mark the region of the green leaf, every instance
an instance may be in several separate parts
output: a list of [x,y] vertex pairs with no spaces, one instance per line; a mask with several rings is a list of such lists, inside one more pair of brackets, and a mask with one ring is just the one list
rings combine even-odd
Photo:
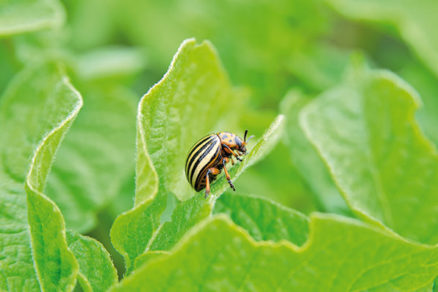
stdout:
[[[2,273],[0,280],[0,290],[26,290],[51,289],[68,290],[73,288],[78,267],[73,255],[67,248],[63,218],[59,210],[42,192],[54,154],[63,136],[76,116],[82,103],[81,97],[55,65],[45,65],[28,68],[16,77],[1,100],[0,109],[0,124],[2,128],[0,132],[0,211],[0,260],[0,269]],[[26,184],[27,202],[24,188]]]
[[155,194],[145,192],[145,172],[149,172],[149,168],[144,168],[143,155],[148,155],[159,178],[160,189],[171,192],[181,199],[187,199],[195,194],[187,182],[183,171],[186,157],[191,146],[200,138],[208,134],[225,114],[229,106],[233,103],[234,95],[228,79],[212,46],[206,41],[197,46],[194,40],[187,40],[182,44],[174,58],[166,75],[144,96],[139,105],[138,121],[138,154],[136,204]]
[[5,36],[40,30],[42,29],[58,27],[62,25],[65,17],[62,5],[56,0],[39,0],[35,1],[25,0],[5,0],[0,5],[0,36]]
[[82,287],[86,291],[106,291],[111,286],[118,282],[117,273],[109,254],[105,249],[101,243],[91,238],[83,236],[73,232],[67,232],[67,239],[69,247],[75,256],[79,264],[79,270],[80,276],[79,281]]
[[295,165],[312,190],[317,200],[321,209],[329,212],[342,213],[346,213],[348,209],[333,180],[325,164],[311,143],[309,142],[299,124],[299,113],[312,99],[304,97],[302,94],[296,91],[290,91],[281,104],[281,111],[287,116],[286,138],[289,148],[291,157]]
[[170,253],[167,251],[149,251],[137,257],[137,258],[135,262],[135,269],[137,269],[141,266],[143,265],[150,260],[154,259],[162,255],[165,255]]
[[[125,256],[125,260],[128,268],[128,272],[131,272],[132,264],[140,254],[155,250],[168,250],[174,246],[177,241],[193,226],[211,213],[211,207],[214,203],[215,199],[229,187],[227,182],[222,175],[212,186],[213,193],[208,201],[199,195],[182,202],[178,202],[170,192],[167,197],[159,195],[153,200],[146,201],[146,204],[142,204],[117,219],[111,231],[111,237],[116,248]],[[282,132],[283,117],[279,116],[273,123],[263,136],[249,152],[249,153],[239,165],[230,169],[231,178],[234,180],[248,167],[256,162],[269,152],[278,140]],[[123,244],[117,247],[116,244]]]
[[438,25],[438,20],[436,17],[436,1],[432,0],[425,0],[418,3],[414,1],[404,0],[400,1],[396,0],[388,0],[384,1],[376,0],[362,0],[358,1],[336,0],[326,0],[333,8],[346,17],[356,20],[375,22],[379,23],[384,27],[389,25],[393,27],[397,30],[401,37],[415,52],[422,61],[438,76],[438,36],[434,28]]
[[[166,209],[161,213],[160,224],[153,232],[147,245],[145,251],[146,255],[149,251],[170,250],[183,236],[189,229],[211,214],[211,210],[217,197],[230,187],[225,179],[223,174],[217,181],[212,184],[212,193],[208,201],[198,194],[190,199],[182,202],[177,202],[169,192],[166,203]],[[263,136],[249,152],[242,162],[237,166],[230,169],[230,175],[233,181],[248,167],[254,164],[270,151],[272,147],[276,144],[282,132],[283,117],[279,116],[273,123]],[[163,201],[156,199],[154,203]]]
[[244,228],[256,241],[267,240],[277,242],[283,240],[287,240],[297,245],[301,245],[307,240],[308,234],[308,218],[302,214],[294,210],[290,209],[266,199],[229,193],[224,193],[216,202],[214,209],[214,214],[224,213],[230,216],[234,223]]
[[421,132],[415,120],[414,115],[420,101],[418,95],[404,82],[391,73],[378,71],[371,73],[365,72],[341,86],[328,92],[305,108],[302,113],[301,122],[308,137],[322,155],[349,205],[359,215],[373,221],[377,220],[404,236],[425,243],[436,243],[438,239],[436,232],[438,225],[438,197],[438,158],[436,150]]
[[[117,218],[111,231],[111,236],[114,247],[124,256],[128,272],[131,272],[136,259],[140,255],[151,250],[168,250],[181,238],[188,229],[210,214],[211,206],[216,197],[229,187],[222,175],[212,186],[212,195],[209,202],[198,195],[193,198],[195,193],[187,182],[183,170],[186,157],[191,145],[204,135],[218,123],[219,117],[225,117],[226,108],[235,96],[212,47],[206,42],[196,45],[194,40],[188,40],[182,44],[164,78],[147,93],[139,104],[137,146],[137,174],[136,207]],[[263,157],[277,143],[283,124],[283,117],[279,116],[272,126],[251,150],[242,163],[230,170],[232,178],[236,178],[244,169]],[[177,199],[193,197],[181,203]]]
[[424,105],[417,111],[416,116],[427,137],[433,141],[435,145],[438,145],[438,122],[438,76],[435,75],[426,68],[417,62],[413,62],[411,61],[398,73],[411,84],[419,93]]
[[[124,256],[128,272],[133,267],[134,259],[148,249],[164,224],[168,221],[176,205],[175,195],[178,199],[188,199],[195,194],[186,180],[183,170],[187,153],[194,142],[211,131],[221,118],[225,117],[227,107],[235,96],[225,73],[212,46],[207,41],[197,45],[194,40],[187,40],[181,46],[174,58],[166,75],[140,101],[137,119],[137,156],[135,208],[117,218],[111,230],[111,236],[114,247]],[[195,199],[185,203],[174,210],[184,212],[188,207],[207,215],[205,201]],[[178,224],[195,224],[191,217]],[[174,203],[172,208],[168,201],[168,197]],[[180,229],[176,226],[170,227],[163,228]],[[173,218],[182,217],[176,213]],[[193,215],[200,218],[205,215]],[[197,201],[198,206],[192,204]]]
[[[78,268],[78,264],[73,254],[68,248],[66,240],[64,219],[58,207],[47,197],[42,193],[55,153],[65,134],[76,117],[82,105],[82,98],[65,77],[56,71],[46,72],[51,78],[58,78],[57,82],[53,84],[43,82],[41,86],[44,91],[38,93],[46,94],[48,98],[36,95],[26,83],[17,93],[37,98],[45,102],[42,112],[47,119],[45,122],[52,125],[53,129],[45,136],[36,149],[26,181],[27,205],[28,220],[30,228],[32,253],[37,276],[42,290],[72,290],[75,284]],[[41,70],[37,74],[42,74]]]
[[438,250],[434,248],[410,243],[395,235],[373,228],[358,221],[333,215],[315,214],[310,219],[310,236],[306,244],[299,248],[285,241],[281,243],[256,242],[243,230],[232,223],[227,217],[219,216],[211,218],[198,225],[176,246],[171,254],[162,256],[150,261],[121,282],[111,291],[176,291],[212,290],[229,291],[246,290],[269,291],[274,289],[278,291],[330,291],[335,289],[340,291],[389,290],[412,290],[430,287],[438,270]]
[[[175,199],[176,208],[169,208],[172,204],[167,203],[167,209],[163,212],[159,229],[154,233],[155,237],[150,241],[146,251],[170,250],[177,242],[189,229],[210,215],[212,207],[205,199],[203,196],[197,195],[188,200],[178,203]],[[169,210],[170,216],[166,214],[166,210]]]
[[48,180],[47,191],[48,196],[56,202],[63,214],[68,228],[83,232],[90,230],[96,222],[95,218],[97,211],[117,198],[124,182],[129,178],[133,180],[135,141],[135,98],[133,93],[123,87],[111,86],[104,88],[94,85],[82,85],[80,89],[84,96],[85,105],[62,145],[60,149]]

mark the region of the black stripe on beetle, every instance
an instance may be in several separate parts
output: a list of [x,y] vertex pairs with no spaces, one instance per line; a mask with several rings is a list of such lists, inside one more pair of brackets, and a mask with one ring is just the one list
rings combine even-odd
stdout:
[[211,144],[213,142],[218,140],[218,138],[214,135],[210,135],[206,137],[197,142],[192,148],[188,156],[186,163],[186,176],[190,183],[192,177],[193,169],[194,165],[206,151]]
[[190,168],[190,180],[193,186],[193,177],[196,172],[195,183],[199,173],[201,173],[203,169],[208,165],[205,164],[210,164],[210,162],[215,160],[220,150],[220,141],[217,139],[211,139],[201,147],[199,156],[195,156],[195,157],[191,162],[192,166]]
[[212,135],[208,135],[210,136],[207,136],[202,139],[195,144],[190,151],[186,161],[185,167],[186,171],[187,174],[189,161],[191,161],[193,156],[197,155],[200,153],[196,150],[200,147],[199,146],[206,142],[206,140],[211,139],[212,137]]
[[247,129],[245,132],[244,139],[242,139],[236,135],[228,132],[222,132],[206,136],[201,139],[193,146],[188,155],[185,166],[186,177],[188,181],[196,191],[200,191],[205,188],[205,196],[207,197],[210,192],[210,185],[223,168],[226,177],[231,188],[235,190],[226,167],[226,163],[230,161],[234,164],[234,158],[240,161],[242,161],[240,157],[247,153],[246,147],[247,143]]

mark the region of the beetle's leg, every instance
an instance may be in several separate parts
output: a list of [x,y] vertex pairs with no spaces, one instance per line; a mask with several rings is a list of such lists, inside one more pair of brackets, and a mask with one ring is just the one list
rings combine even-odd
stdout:
[[206,183],[205,198],[207,198],[209,196],[210,192],[210,183],[209,179],[210,169],[209,169],[206,174]]
[[228,145],[224,144],[221,145],[226,148],[230,151],[231,154],[235,156],[237,160],[242,161],[238,155],[238,154],[235,153]]
[[223,167],[226,177],[227,180],[230,186],[233,190],[234,192],[235,190],[235,188],[232,182],[229,174],[227,169],[225,165],[225,159],[223,159]]
[[221,171],[217,168],[214,167],[209,169],[208,170],[206,174],[206,185],[205,198],[207,198],[209,196],[210,192],[210,183],[209,174],[216,175],[218,175],[220,172]]

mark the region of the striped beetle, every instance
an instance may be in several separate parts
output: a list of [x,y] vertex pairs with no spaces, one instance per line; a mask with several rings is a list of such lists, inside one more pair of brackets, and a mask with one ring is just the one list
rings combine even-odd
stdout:
[[[196,191],[200,191],[205,188],[205,197],[207,198],[210,193],[210,183],[214,181],[223,168],[227,180],[231,188],[235,191],[235,188],[232,182],[226,166],[229,161],[234,165],[233,157],[242,162],[240,156],[247,154],[246,146],[248,142],[246,139],[248,130],[246,129],[243,140],[236,135],[228,132],[222,132],[215,134],[211,134],[201,139],[193,146],[188,155],[185,166],[185,172],[188,181]],[[248,140],[252,138],[252,135]]]

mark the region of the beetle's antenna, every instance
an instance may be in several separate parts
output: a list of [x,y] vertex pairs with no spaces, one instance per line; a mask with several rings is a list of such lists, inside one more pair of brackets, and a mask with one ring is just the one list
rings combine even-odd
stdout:
[[245,142],[247,143],[253,138],[256,136],[252,135],[249,137],[248,136],[248,140]]
[[246,144],[246,139],[248,131],[246,128],[244,135],[244,141]]

